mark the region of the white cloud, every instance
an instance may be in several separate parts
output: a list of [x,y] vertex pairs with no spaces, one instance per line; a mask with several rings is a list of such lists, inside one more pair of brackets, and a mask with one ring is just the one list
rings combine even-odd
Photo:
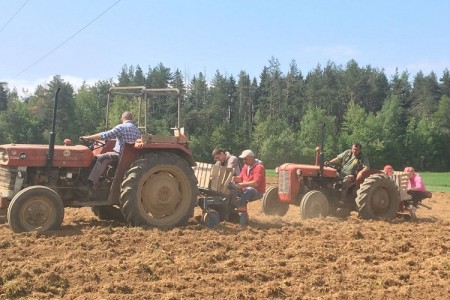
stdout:
[[[20,79],[8,80],[0,79],[0,81],[8,82],[8,88],[11,90],[15,88],[18,92],[20,96],[26,96],[34,93],[35,90],[38,85],[47,84],[53,80],[53,76],[49,76],[45,78],[39,78],[31,80],[24,80]],[[84,81],[88,85],[93,85],[100,79],[92,79],[94,78],[88,79],[82,78],[70,75],[60,75],[64,82],[70,83],[73,87],[76,92],[82,85]]]

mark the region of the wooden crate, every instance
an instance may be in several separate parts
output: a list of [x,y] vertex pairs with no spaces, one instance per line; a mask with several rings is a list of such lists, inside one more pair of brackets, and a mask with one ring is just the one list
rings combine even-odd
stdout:
[[401,201],[413,199],[412,198],[412,196],[407,193],[407,190],[409,178],[409,174],[408,172],[398,171],[394,171],[393,178],[394,181],[399,189]]
[[234,173],[234,169],[201,162],[197,162],[197,166],[194,167],[194,173],[197,178],[198,182],[198,188],[205,190],[209,190],[225,194],[229,192],[228,188],[228,184],[232,179]]

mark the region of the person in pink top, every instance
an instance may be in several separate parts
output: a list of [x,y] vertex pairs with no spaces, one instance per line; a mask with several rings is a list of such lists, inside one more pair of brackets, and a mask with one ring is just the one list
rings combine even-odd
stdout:
[[426,190],[425,185],[421,177],[420,178],[420,174],[416,173],[413,167],[406,167],[403,171],[409,173],[409,179],[407,188],[408,194],[412,195],[413,205],[416,207],[423,199],[427,198],[431,198],[431,193]]
[[245,164],[244,165],[239,176],[233,176],[234,188],[242,191],[240,198],[236,201],[235,205],[238,207],[243,207],[249,202],[262,198],[265,191],[266,185],[265,170],[264,166],[260,161],[256,159],[254,153],[250,150],[244,150],[239,157],[243,159]]

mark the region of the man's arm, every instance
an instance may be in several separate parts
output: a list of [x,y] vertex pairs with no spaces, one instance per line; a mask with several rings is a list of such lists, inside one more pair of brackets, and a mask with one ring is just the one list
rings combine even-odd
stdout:
[[343,152],[338,155],[334,158],[331,160],[327,162],[330,164],[338,164],[342,162],[343,158],[347,155],[348,155],[348,154],[350,150],[347,150]]
[[357,173],[356,180],[361,180],[366,173],[370,170],[370,163],[367,157],[363,154],[362,161],[361,161],[363,168]]
[[101,138],[101,137],[100,133],[95,134],[86,136],[83,136],[79,137],[82,139],[93,140],[100,140]]
[[250,187],[256,188],[260,185],[263,180],[263,178],[265,175],[265,171],[263,166],[259,164],[255,166],[253,170],[254,178],[253,180],[239,183],[236,185],[241,188]]
[[79,137],[83,139],[98,140],[104,140],[113,138],[117,138],[121,133],[121,125],[123,124],[118,124],[113,128],[107,131],[98,133],[92,135],[84,136]]
[[232,180],[236,183],[241,183],[243,182],[243,178],[244,170],[247,168],[244,166],[241,171],[240,175],[238,176],[233,176]]
[[337,164],[341,162],[339,161],[341,161],[339,157],[336,157],[334,158],[327,163],[333,164]]
[[364,174],[365,174],[371,169],[369,168],[371,167],[367,166],[365,167],[360,171],[357,173],[356,180],[361,180],[363,178]]
[[235,169],[238,168],[239,162],[238,158],[234,156],[230,156],[230,157],[227,162],[227,168],[231,168]]

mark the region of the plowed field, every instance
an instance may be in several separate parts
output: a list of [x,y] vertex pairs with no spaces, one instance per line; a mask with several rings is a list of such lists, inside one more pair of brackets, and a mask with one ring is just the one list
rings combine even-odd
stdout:
[[[152,228],[131,228],[116,222],[99,221],[88,208],[67,210],[61,230],[42,234],[34,233],[14,234],[6,224],[0,224],[0,299],[198,299],[450,299],[450,193],[434,193],[425,203],[433,209],[420,208],[417,213],[419,219],[415,222],[396,220],[392,222],[359,220],[354,213],[345,220],[330,217],[314,220],[299,220],[298,207],[292,206],[285,217],[264,216],[261,211],[261,201],[249,204],[250,226],[243,228],[236,224],[223,223],[214,229],[208,229],[195,218],[185,227],[163,231]],[[198,208],[194,214],[198,217],[201,213]]]

